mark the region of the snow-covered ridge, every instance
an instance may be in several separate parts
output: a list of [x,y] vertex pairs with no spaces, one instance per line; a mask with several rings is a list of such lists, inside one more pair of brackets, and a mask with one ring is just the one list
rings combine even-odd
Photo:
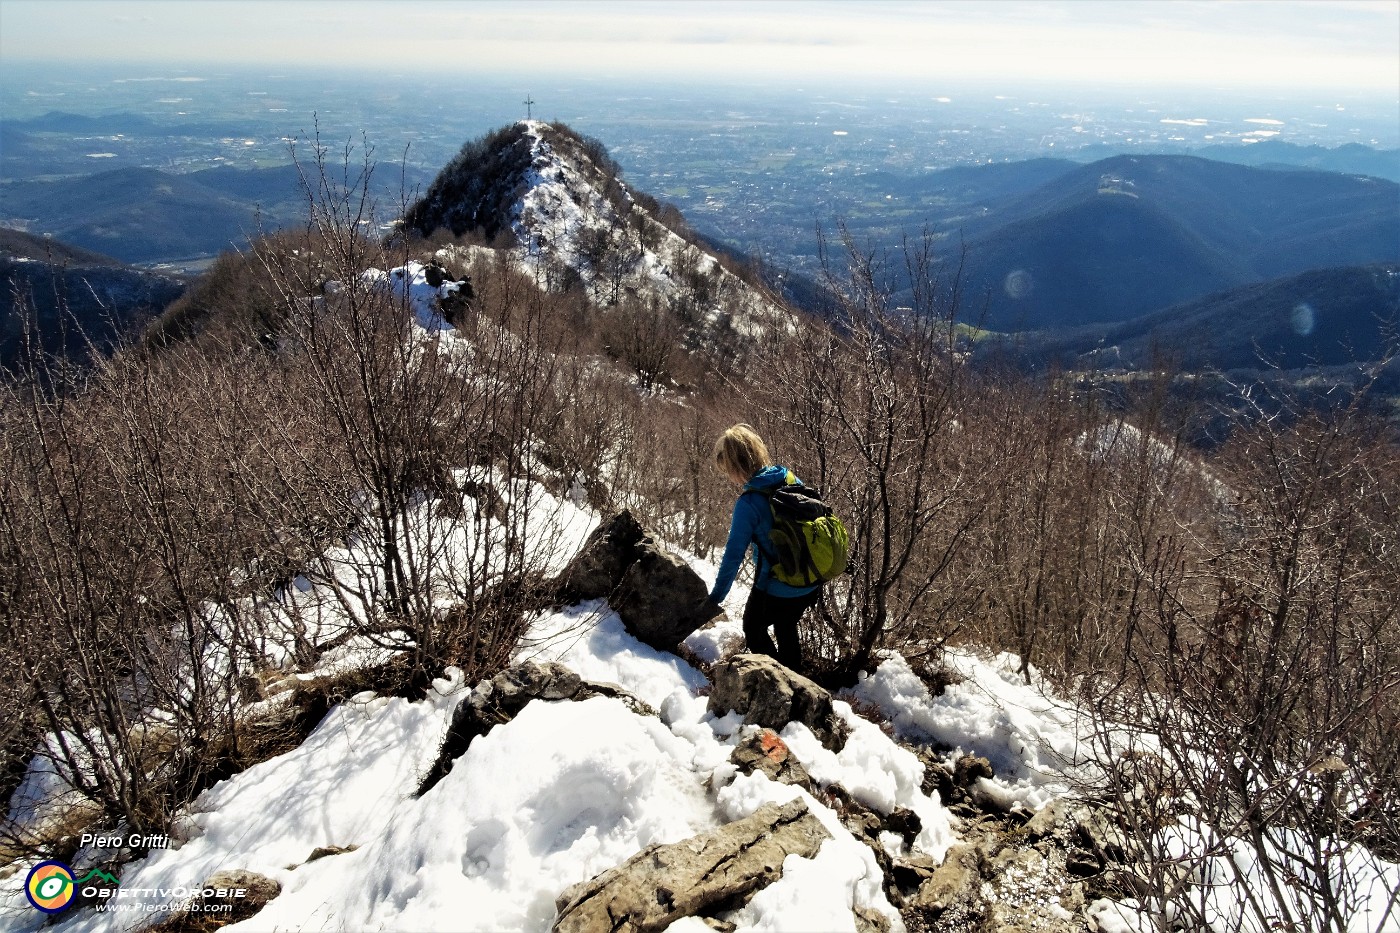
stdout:
[[[679,236],[641,208],[624,182],[615,178],[616,196],[612,199],[595,184],[608,174],[577,149],[565,157],[549,139],[559,139],[562,132],[537,120],[525,123],[533,158],[526,189],[514,217],[523,260],[537,271],[543,261],[554,259],[581,273],[595,302],[608,305],[620,298],[619,291],[654,296],[668,302],[678,302],[693,285],[685,279],[703,275],[713,283],[702,311],[711,324],[727,315],[740,335],[755,337],[772,328],[790,326],[790,315],[772,300],[724,268],[715,257]],[[600,240],[610,240],[617,254],[598,264],[594,259]]]
[[684,335],[689,348],[738,338],[752,340],[794,328],[793,312],[763,288],[730,271],[713,253],[667,225],[668,210],[646,194],[630,190],[600,143],[578,135],[566,126],[531,120],[509,125],[465,145],[400,221],[425,238],[447,231],[458,236],[472,234],[507,252],[515,266],[551,292],[580,286],[590,302],[605,312],[629,303],[667,315],[667,327]]

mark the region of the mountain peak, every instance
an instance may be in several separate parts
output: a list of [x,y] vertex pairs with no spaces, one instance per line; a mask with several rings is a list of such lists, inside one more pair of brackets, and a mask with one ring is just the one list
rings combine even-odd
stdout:
[[562,124],[524,119],[466,144],[404,216],[404,225],[427,237],[444,228],[457,236],[473,233],[497,247],[510,251],[518,264],[549,289],[562,290],[578,284],[594,304],[608,308],[630,297],[660,304],[675,312],[688,328],[707,331],[731,327],[742,335],[755,336],[767,328],[787,326],[787,313],[753,281],[742,278],[691,234],[678,211],[626,186],[620,168],[601,143]]

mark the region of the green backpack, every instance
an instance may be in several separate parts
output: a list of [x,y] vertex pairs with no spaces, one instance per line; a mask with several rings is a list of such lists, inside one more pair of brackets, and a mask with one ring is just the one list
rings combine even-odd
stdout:
[[773,490],[756,490],[769,501],[773,517],[773,528],[770,536],[775,553],[766,553],[773,577],[783,583],[797,588],[828,582],[847,570],[849,535],[843,523],[822,500],[817,490],[792,482],[788,484]]

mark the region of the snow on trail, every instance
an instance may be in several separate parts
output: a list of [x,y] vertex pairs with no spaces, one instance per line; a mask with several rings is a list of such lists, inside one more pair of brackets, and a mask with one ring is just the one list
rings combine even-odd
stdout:
[[531,703],[512,722],[476,740],[448,775],[421,798],[397,800],[384,831],[368,839],[356,853],[325,860],[326,868],[303,876],[299,884],[242,926],[248,929],[547,930],[554,917],[554,897],[563,889],[615,865],[651,843],[677,841],[713,825],[703,791],[690,770],[676,760],[679,740],[656,720],[635,716],[619,701],[600,697],[578,703]]
[[1004,653],[989,661],[968,653],[950,652],[946,660],[964,682],[949,685],[936,699],[903,658],[896,655],[884,660],[874,673],[863,678],[852,694],[878,707],[890,721],[898,737],[915,742],[933,742],[953,749],[949,761],[967,753],[988,758],[997,777],[981,780],[981,788],[1007,807],[1018,801],[1031,811],[1070,790],[1065,772],[1084,755],[1080,737],[1089,727],[1075,708],[1056,700],[1036,678],[1027,685],[1017,671],[1020,659]]
[[[336,708],[300,748],[226,780],[207,791],[180,825],[180,848],[155,853],[120,869],[123,889],[192,887],[217,870],[243,868],[273,877],[283,885],[283,894],[236,930],[548,930],[559,892],[625,860],[649,844],[674,842],[800,794],[834,836],[812,861],[790,857],[783,877],[733,917],[743,930],[855,929],[851,906],[877,908],[899,928],[898,916],[883,895],[881,873],[872,853],[841,827],[835,813],[803,791],[756,775],[737,775],[727,760],[734,745],[750,731],[734,714],[715,718],[698,692],[706,679],[686,662],[634,640],[607,605],[596,601],[545,615],[536,623],[528,655],[560,660],[587,678],[617,683],[661,710],[660,718],[637,716],[615,699],[531,704],[515,719],[475,741],[442,781],[420,799],[412,795],[432,762],[464,685],[454,676],[437,681],[427,699],[415,702],[361,695]],[[926,820],[919,845],[938,858],[953,839],[946,812],[918,790],[922,769],[912,755],[838,702],[854,734],[841,754],[829,753],[803,725],[790,726],[783,735],[820,781],[840,780],[859,798],[880,810],[909,805]],[[152,918],[148,911],[101,915],[86,911],[61,917],[64,930],[134,930]],[[37,929],[43,916],[24,909],[13,881],[1,923],[8,929]],[[359,850],[305,863],[315,847],[353,845]]]
[[[872,852],[842,827],[834,811],[805,791],[756,774],[740,775],[728,760],[734,746],[754,731],[735,714],[716,716],[708,712],[704,675],[677,656],[650,648],[628,634],[615,612],[599,599],[539,615],[518,658],[562,661],[586,679],[616,683],[660,711],[659,717],[638,716],[614,699],[530,703],[514,720],[477,739],[427,795],[413,795],[434,760],[454,708],[468,691],[455,669],[418,702],[361,694],[335,708],[300,747],[222,782],[204,793],[177,826],[178,847],[120,867],[122,890],[193,887],[218,870],[249,869],[281,882],[283,892],[257,915],[229,930],[549,930],[558,894],[656,843],[672,843],[800,795],[832,834],[814,859],[787,858],[782,877],[726,918],[745,931],[855,930],[854,907],[878,910],[900,931],[903,923],[883,893],[882,874]],[[965,679],[934,698],[901,657],[891,655],[849,695],[884,710],[896,736],[940,744],[991,758],[999,776],[981,783],[982,792],[1034,808],[1069,790],[1065,766],[1078,755],[1076,711],[1020,679],[1015,659],[952,654],[948,660]],[[802,724],[789,724],[781,735],[819,784],[841,783],[856,799],[881,812],[908,806],[923,820],[916,847],[939,861],[957,840],[956,823],[937,800],[920,792],[924,769],[915,756],[838,699],[834,708],[852,729],[844,749],[833,754]],[[132,931],[152,922],[151,909],[120,913],[71,912],[57,918],[61,931]],[[0,930],[37,931],[46,919],[24,903],[21,872],[0,886]],[[1131,904],[1098,901],[1089,909],[1103,930],[1147,930],[1150,921]],[[692,636],[686,645],[703,658],[734,640],[739,624],[726,620]],[[358,846],[351,852],[306,862],[314,848]],[[1395,866],[1379,866],[1374,882],[1382,887],[1400,880]],[[97,853],[88,851],[73,861],[83,871]],[[573,543],[580,544],[588,523],[571,527]],[[889,835],[886,847],[902,855],[903,841]],[[674,929],[700,933],[695,923],[683,920]]]
[[[634,640],[604,603],[591,603],[547,615],[535,627],[535,656],[557,658],[589,678],[615,682],[662,709],[660,718],[638,716],[613,699],[529,704],[518,717],[475,741],[443,780],[420,799],[411,795],[430,765],[464,685],[452,678],[437,681],[429,698],[418,702],[360,696],[336,708],[301,747],[221,783],[205,793],[182,825],[183,845],[122,867],[123,889],[192,886],[219,869],[246,868],[279,880],[284,892],[255,917],[230,930],[548,930],[559,892],[621,862],[649,844],[674,842],[800,794],[833,834],[815,860],[789,859],[784,876],[735,917],[742,930],[854,929],[851,906],[872,906],[899,922],[882,891],[882,875],[871,852],[841,827],[835,813],[804,792],[757,775],[736,775],[728,754],[746,730],[735,715],[714,717],[696,692],[706,681],[694,667]],[[947,818],[938,803],[918,793],[920,769],[913,757],[840,703],[856,730],[844,753],[832,755],[803,726],[791,726],[784,735],[819,776],[846,781],[852,791],[880,809],[912,804],[928,821],[925,842],[936,851],[948,843]],[[151,919],[148,913],[102,915],[86,912],[63,917],[64,930],[132,930]],[[302,864],[315,847],[351,845],[359,850]],[[32,911],[5,916],[29,921],[11,929],[35,929],[42,917]]]

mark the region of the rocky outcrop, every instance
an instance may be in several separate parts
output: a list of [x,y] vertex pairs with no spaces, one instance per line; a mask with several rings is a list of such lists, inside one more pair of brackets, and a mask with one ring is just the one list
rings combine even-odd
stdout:
[[961,844],[950,848],[941,865],[937,866],[908,901],[908,906],[937,918],[956,905],[967,905],[978,900],[976,894],[982,883],[982,866],[983,856],[976,845]]
[[557,588],[560,598],[569,601],[604,598],[620,616],[627,630],[646,644],[663,651],[675,651],[681,641],[720,611],[715,607],[706,605],[707,586],[684,560],[668,551],[626,510],[605,522],[590,535],[581,551],[559,577]]
[[799,786],[811,792],[815,789],[809,773],[778,734],[770,728],[764,728],[738,743],[729,759],[742,774],[750,774],[756,771],[766,774],[771,780]]
[[150,928],[150,933],[206,933],[253,917],[282,892],[281,884],[272,878],[244,869],[218,871],[204,881],[198,894],[179,911],[175,911],[169,920]]
[[563,892],[556,901],[557,915],[553,929],[562,933],[639,933],[662,930],[681,917],[711,915],[743,906],[752,895],[781,877],[784,858],[794,854],[804,858],[814,857],[829,834],[800,798],[782,805],[766,804],[749,817],[675,844],[651,846],[622,864]]
[[908,808],[898,807],[885,816],[861,803],[839,783],[833,783],[825,788],[824,795],[845,828],[858,841],[869,847],[884,876],[886,893],[893,904],[901,903],[907,891],[915,889],[931,874],[934,867],[932,861],[915,853],[902,857],[893,857],[886,843],[887,833],[900,837],[906,850],[911,849],[922,829],[922,822],[919,816]]
[[526,661],[511,667],[479,685],[456,707],[437,760],[419,787],[418,794],[427,793],[450,769],[453,761],[466,751],[472,740],[496,726],[510,721],[529,703],[537,699],[579,701],[599,696],[619,699],[638,715],[656,715],[656,711],[635,696],[613,684],[586,681],[561,663]]
[[970,755],[963,755],[956,759],[950,767],[938,756],[928,749],[914,748],[914,752],[924,766],[925,772],[922,789],[925,794],[932,795],[936,792],[942,804],[955,815],[962,817],[974,816],[985,809],[995,809],[994,801],[978,791],[978,780],[993,777],[993,770],[987,758]]
[[[894,873],[902,912],[908,929],[985,929],[1017,933],[1034,930],[1049,933],[1080,933],[1084,928],[1083,911],[1087,902],[1097,896],[1134,896],[1131,885],[1114,883],[1127,873],[1110,871],[1096,876],[1089,884],[1075,868],[1076,861],[1094,863],[1094,856],[1084,848],[1092,837],[1103,850],[1111,850],[1112,831],[1103,827],[1103,815],[1078,802],[1054,801],[1026,820],[1017,813],[979,812],[965,821],[962,842],[950,848],[941,864],[932,867],[926,858],[895,859]],[[980,779],[981,759],[974,759],[949,771],[970,783]]]
[[359,846],[353,844],[348,846],[333,846],[316,847],[307,858],[304,864],[308,864],[315,861],[332,856],[351,853],[358,850]]
[[775,660],[764,655],[739,654],[717,664],[712,672],[713,688],[708,701],[708,710],[721,717],[733,709],[741,714],[745,722],[780,730],[792,721],[806,724],[826,747],[837,751],[845,742],[846,729],[834,713],[831,694],[814,682],[792,671]]

